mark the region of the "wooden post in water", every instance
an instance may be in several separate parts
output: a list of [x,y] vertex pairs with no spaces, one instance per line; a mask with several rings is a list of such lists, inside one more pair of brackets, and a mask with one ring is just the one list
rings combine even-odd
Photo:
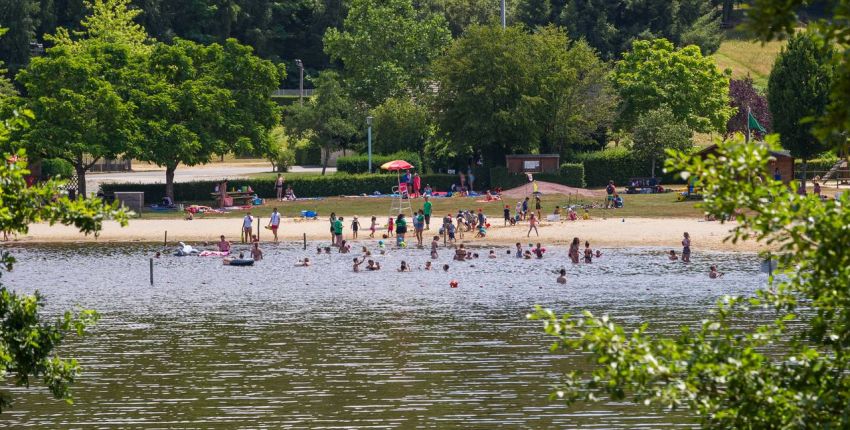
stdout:
[[307,245],[306,234],[307,233],[303,233],[303,250],[306,250]]
[[154,271],[153,273],[154,267],[154,259],[152,258],[150,258],[150,285],[153,286],[154,284]]
[[261,225],[260,217],[257,217],[257,238],[259,242],[260,236],[260,223]]
[[164,246],[167,246],[167,230],[165,230],[164,235]]

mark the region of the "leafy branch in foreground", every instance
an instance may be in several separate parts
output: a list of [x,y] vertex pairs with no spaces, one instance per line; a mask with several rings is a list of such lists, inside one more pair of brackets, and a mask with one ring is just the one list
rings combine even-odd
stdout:
[[[724,297],[710,316],[696,328],[682,327],[677,337],[648,336],[646,324],[630,332],[606,318],[586,313],[582,316],[562,315],[538,307],[528,318],[542,321],[547,334],[558,337],[551,349],[583,351],[595,366],[589,375],[573,372],[553,396],[570,402],[606,398],[639,402],[649,405],[688,409],[699,415],[705,428],[847,428],[850,424],[850,357],[844,352],[850,343],[850,237],[847,232],[850,223],[849,196],[823,202],[814,196],[800,196],[768,174],[769,149],[777,147],[776,136],[769,136],[766,144],[745,141],[740,135],[719,144],[717,153],[704,158],[671,152],[666,168],[682,172],[683,177],[695,176],[707,197],[702,205],[706,212],[725,220],[736,219],[727,241],[755,240],[773,246],[784,277],[771,279],[770,288],[751,297]],[[735,316],[755,312],[774,315],[756,328],[742,327]],[[791,319],[796,322],[793,331],[786,326]]]
[[[45,303],[43,298],[37,291],[34,295],[18,294],[0,285],[0,379],[12,381],[15,385],[28,387],[32,379],[40,379],[56,398],[71,401],[70,385],[74,382],[79,372],[79,365],[76,360],[63,358],[56,353],[56,349],[71,333],[82,337],[86,328],[98,320],[99,316],[95,311],[82,309],[67,312],[54,322],[48,322],[38,313]],[[25,233],[31,223],[46,222],[52,225],[56,223],[75,226],[85,234],[98,233],[104,220],[115,219],[123,226],[127,224],[127,214],[115,204],[107,205],[97,199],[81,199],[72,200],[60,195],[59,182],[53,181],[28,187],[25,178],[28,174],[26,153],[22,150],[7,152],[12,146],[8,140],[10,130],[25,127],[30,114],[25,112],[0,123],[0,147],[3,153],[0,162],[0,231],[9,234]],[[15,260],[8,251],[0,253],[0,265],[7,270],[12,270]],[[0,391],[0,412],[11,405],[11,395]]]

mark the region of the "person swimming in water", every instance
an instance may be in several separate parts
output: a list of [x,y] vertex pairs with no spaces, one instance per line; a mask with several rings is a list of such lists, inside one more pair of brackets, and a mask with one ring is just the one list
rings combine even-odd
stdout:
[[263,254],[262,250],[260,250],[258,242],[254,242],[251,251],[251,255],[253,260],[256,261],[261,261],[263,258]]
[[430,261],[426,261],[424,266],[424,270],[428,271],[432,270],[432,262]]
[[353,258],[353,270],[354,272],[358,272],[360,271],[360,267],[364,262],[366,259],[365,255],[358,260],[358,258]]
[[561,268],[559,273],[560,275],[556,280],[557,283],[562,284],[566,284],[567,281],[566,276],[566,270],[563,268]]
[[516,248],[515,255],[516,258],[521,258],[523,257],[523,253],[521,244],[518,241],[515,245]]
[[444,272],[448,272],[449,270],[449,266],[448,264],[444,264],[443,267]]
[[495,252],[496,251],[491,249],[489,252],[488,258],[492,259],[496,259],[497,257]]
[[[303,260],[299,260],[296,264],[295,262],[295,267],[307,267],[311,266],[311,263],[309,258],[304,258]],[[241,255],[240,253],[240,257],[241,259]]]
[[407,261],[401,261],[400,267],[398,270],[398,272],[409,272],[410,270],[410,268],[406,262]]
[[467,257],[467,252],[465,249],[463,244],[460,244],[458,248],[456,249],[455,254],[453,259],[457,261],[465,261]]
[[220,240],[217,245],[218,247],[219,252],[224,252],[229,253],[231,248],[231,246],[230,242],[226,240],[224,235],[220,235]]
[[545,248],[542,248],[541,243],[537,243],[536,245],[531,251],[538,259],[542,259],[545,252],[546,252]]
[[670,250],[668,255],[668,259],[671,261],[676,261],[678,260],[678,256],[676,254],[674,250]]
[[596,250],[595,252],[595,256],[597,259],[601,257],[602,256],[602,252],[600,250]]
[[715,265],[711,265],[710,268],[709,276],[711,279],[715,279],[720,277],[723,276],[723,273],[718,271],[717,266]]
[[369,258],[366,269],[370,271],[375,271],[380,270],[380,264],[377,262]]

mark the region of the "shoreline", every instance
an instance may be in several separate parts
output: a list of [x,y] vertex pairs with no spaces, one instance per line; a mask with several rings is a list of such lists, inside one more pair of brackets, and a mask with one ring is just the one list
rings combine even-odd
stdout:
[[[719,251],[755,252],[769,248],[752,240],[735,244],[722,242],[735,223],[708,222],[691,218],[614,218],[540,223],[540,237],[526,235],[528,230],[527,223],[505,228],[499,224],[502,220],[495,220],[486,237],[475,239],[473,232],[467,232],[456,242],[474,246],[499,245],[512,245],[516,243],[542,242],[544,246],[567,245],[576,236],[583,242],[590,241],[592,247],[624,248],[633,247],[666,247],[680,252],[683,232],[690,232],[692,248]],[[167,232],[168,247],[180,241],[189,243],[216,242],[222,233],[233,243],[238,245],[242,220],[237,218],[186,220],[175,219],[133,219],[123,229],[115,222],[107,221],[98,237],[83,235],[72,227],[42,223],[31,225],[28,233],[2,243],[6,245],[23,244],[78,243],[163,243]],[[283,218],[278,235],[280,241],[302,241],[305,233],[308,242],[330,243],[328,220],[302,220],[298,218]],[[343,237],[354,244],[376,242],[385,231],[379,228],[374,239],[370,239],[368,227],[361,227],[358,239],[352,239],[350,224],[346,223]],[[424,231],[423,242],[426,246],[438,231],[439,224],[432,223],[431,230]],[[260,242],[271,242],[273,232],[260,227]],[[408,232],[407,242],[412,243],[413,233]],[[268,222],[263,218],[261,227]],[[358,217],[365,221],[367,217]],[[436,222],[441,224],[439,217]]]

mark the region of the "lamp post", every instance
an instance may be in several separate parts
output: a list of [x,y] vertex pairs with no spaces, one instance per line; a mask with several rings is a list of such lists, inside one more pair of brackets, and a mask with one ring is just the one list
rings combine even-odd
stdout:
[[304,68],[303,63],[300,59],[296,59],[295,62],[296,64],[299,68],[300,75],[299,82],[299,101],[301,106],[303,106],[303,99],[304,93],[303,84]]
[[502,28],[505,29],[506,27],[506,6],[505,1],[507,0],[501,0],[501,17],[500,15]]
[[368,172],[372,174],[372,122],[373,116],[366,116],[366,122],[368,127],[367,132],[367,140],[368,162]]

